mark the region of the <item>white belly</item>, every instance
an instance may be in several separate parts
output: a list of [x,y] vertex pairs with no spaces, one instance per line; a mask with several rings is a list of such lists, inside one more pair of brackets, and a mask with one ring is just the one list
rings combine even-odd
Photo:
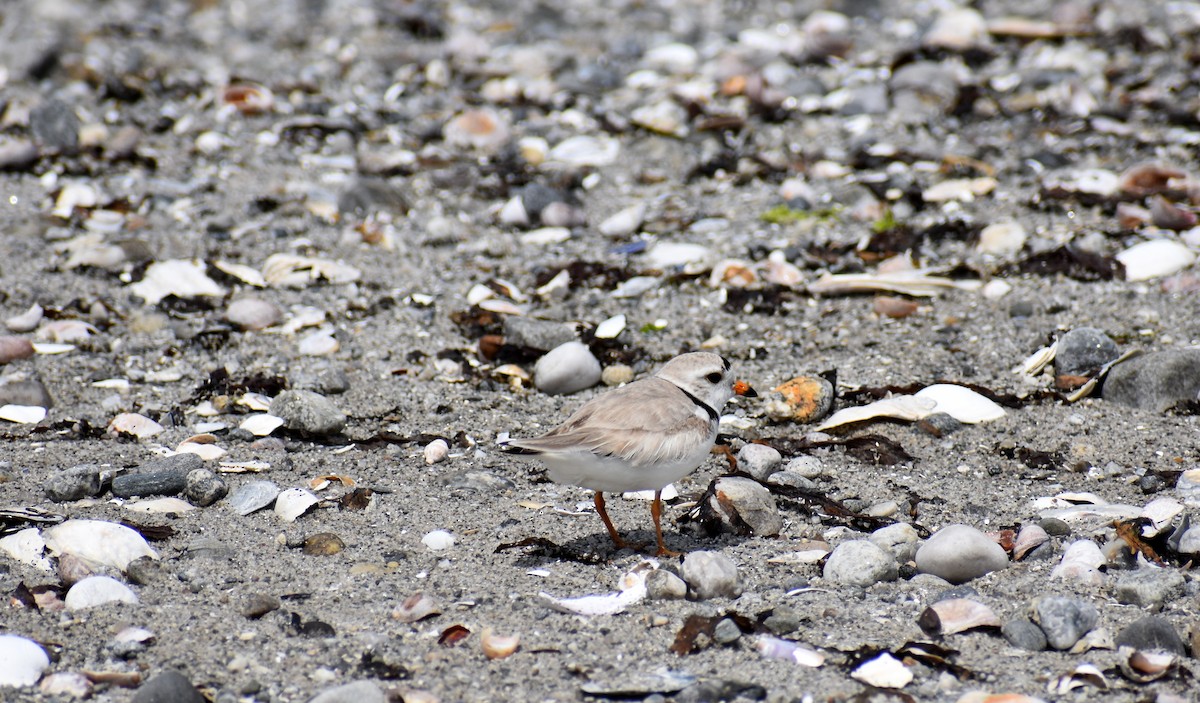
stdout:
[[694,448],[672,460],[637,466],[614,457],[601,457],[585,451],[557,454],[544,454],[536,457],[547,466],[550,478],[557,483],[581,486],[595,491],[614,492],[657,490],[684,477],[698,468],[709,455],[715,436],[715,431],[708,441],[696,444]]

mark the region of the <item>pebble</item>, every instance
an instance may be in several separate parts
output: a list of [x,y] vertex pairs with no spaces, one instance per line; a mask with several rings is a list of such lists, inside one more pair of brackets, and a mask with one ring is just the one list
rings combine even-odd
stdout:
[[341,345],[332,329],[319,329],[298,339],[296,348],[298,353],[303,356],[329,356],[339,352]]
[[1080,327],[1071,330],[1061,336],[1058,341],[1055,359],[1055,370],[1060,375],[1083,376],[1092,376],[1103,366],[1119,356],[1120,351],[1116,343],[1102,330],[1088,327]]
[[1112,368],[1106,377],[1103,389],[1103,398],[1111,402],[1147,410],[1162,412],[1181,401],[1195,401],[1200,393],[1200,349],[1188,348],[1147,353],[1124,361]]
[[504,318],[503,335],[507,344],[544,351],[551,350],[570,342],[579,341],[575,327],[565,323],[520,316],[508,316]]
[[97,575],[85,578],[77,582],[67,591],[64,601],[68,610],[77,610],[100,606],[118,602],[134,604],[138,603],[138,599],[135,593],[124,584],[108,576]]
[[1016,255],[1023,249],[1028,237],[1026,230],[1022,225],[1014,221],[991,223],[980,232],[976,250],[981,253],[1001,257],[1006,257]]
[[345,548],[345,544],[341,538],[334,533],[326,532],[322,532],[307,536],[303,541],[302,550],[305,554],[317,556],[326,556],[342,552]]
[[216,502],[227,495],[229,488],[225,480],[211,470],[204,468],[197,468],[188,472],[185,479],[184,495],[192,503],[200,507],[206,507]]
[[18,172],[28,170],[37,162],[40,156],[39,149],[31,142],[24,140],[12,140],[0,144],[0,172]]
[[1029,651],[1041,651],[1046,649],[1048,643],[1044,631],[1027,618],[1021,617],[1006,622],[1001,629],[1001,633],[1009,644],[1017,648]]
[[647,207],[642,201],[621,210],[605,219],[597,225],[597,230],[605,236],[616,239],[628,237],[636,232],[644,222]]
[[455,543],[455,537],[448,531],[439,529],[430,532],[424,535],[421,540],[426,547],[433,551],[441,551],[452,547]]
[[934,534],[917,551],[915,558],[918,571],[938,576],[952,583],[959,584],[1008,566],[1008,556],[1002,547],[976,528],[960,524],[955,524],[944,527]]
[[136,692],[132,698],[132,703],[206,703],[205,697],[197,691],[189,679],[177,670],[169,669],[149,678]]
[[759,481],[765,481],[767,477],[781,469],[782,457],[779,451],[767,445],[755,443],[750,443],[743,446],[737,454],[737,464],[739,469]]
[[1038,625],[1045,635],[1048,643],[1055,650],[1068,650],[1097,624],[1099,615],[1095,607],[1085,601],[1063,596],[1047,596],[1036,601],[1031,608],[1032,620]]
[[818,457],[807,455],[803,455],[791,459],[784,467],[785,472],[798,475],[807,479],[813,480],[828,475],[828,471],[824,464]]
[[265,593],[255,592],[249,595],[243,603],[240,612],[242,616],[248,619],[257,619],[277,609],[281,606],[281,601],[274,596]]
[[659,568],[647,574],[646,585],[648,597],[655,600],[681,600],[687,596],[687,582],[671,571]]
[[249,331],[260,330],[278,325],[283,322],[283,310],[274,303],[258,298],[241,298],[230,303],[225,312],[225,319],[243,331]]
[[720,525],[720,529],[736,534],[752,534],[760,536],[776,536],[782,530],[783,522],[773,496],[768,489],[753,479],[736,476],[721,476],[714,480],[711,493],[703,505],[702,520],[707,523]]
[[743,588],[736,564],[727,556],[722,553],[713,551],[698,551],[687,554],[684,558],[682,568],[682,578],[688,584],[689,598],[700,601],[718,597],[735,598],[741,595]]
[[599,362],[586,345],[575,340],[558,346],[540,358],[535,365],[534,374],[534,383],[539,390],[550,395],[568,394],[589,388],[600,382],[602,375],[602,370]]
[[898,564],[904,564],[914,560],[920,541],[918,532],[909,524],[901,522],[880,528],[871,533],[868,537],[868,541],[890,553]]
[[604,385],[611,387],[619,386],[633,381],[635,376],[635,372],[630,366],[623,364],[614,364],[604,368],[602,372],[601,380]]
[[838,545],[828,557],[823,572],[824,578],[832,582],[863,587],[868,587],[879,582],[896,580],[898,573],[898,566],[892,554],[869,540],[851,540]]
[[[310,699],[308,703],[387,703],[389,699],[388,695],[375,683],[371,681],[361,680],[327,689]],[[408,699],[407,694],[404,699]]]
[[99,495],[103,490],[101,475],[107,468],[97,464],[83,464],[66,469],[56,474],[49,479],[44,486],[47,497],[51,500],[57,502],[66,502]]
[[49,667],[50,661],[46,651],[38,644],[32,640],[13,634],[0,634],[0,659],[4,664],[0,668],[0,687],[27,687],[36,684],[44,671]]
[[124,498],[153,495],[176,495],[183,492],[187,485],[187,477],[190,472],[203,466],[203,460],[197,455],[190,453],[183,453],[144,464],[136,472],[116,477],[112,482],[112,494]]
[[268,413],[284,419],[288,429],[319,436],[338,434],[346,425],[346,416],[331,400],[315,392],[302,390],[288,390],[281,393],[272,400]]
[[730,618],[723,618],[714,625],[713,638],[717,643],[727,645],[737,641],[741,636],[741,631],[737,624]]
[[78,148],[80,121],[73,107],[58,99],[49,99],[34,107],[29,114],[29,127],[35,142],[45,147],[64,152],[73,152]]
[[1181,656],[1186,656],[1185,644],[1169,621],[1159,616],[1147,615],[1125,626],[1116,636],[1115,643],[1118,647],[1127,646],[1139,651],[1148,652],[1155,651],[1172,653]]
[[39,407],[48,409],[54,406],[52,398],[48,390],[41,381],[34,379],[27,379],[23,380],[13,380],[0,384],[0,405],[13,405]]
[[773,389],[774,393],[779,393],[779,398],[771,397],[766,404],[766,412],[771,419],[808,423],[822,419],[831,411],[836,394],[833,385],[826,379],[816,376],[801,376],[789,380]]
[[0,364],[7,364],[17,360],[33,357],[34,349],[32,342],[28,339],[24,337],[8,335],[0,336]]
[[1115,582],[1115,595],[1119,603],[1135,605],[1148,610],[1155,611],[1161,609],[1164,603],[1175,600],[1184,594],[1185,578],[1178,570],[1145,566],[1135,571],[1123,573]]
[[337,208],[340,213],[357,217],[365,217],[373,213],[383,212],[403,215],[409,210],[409,202],[403,191],[387,179],[361,176],[351,180],[337,196]]

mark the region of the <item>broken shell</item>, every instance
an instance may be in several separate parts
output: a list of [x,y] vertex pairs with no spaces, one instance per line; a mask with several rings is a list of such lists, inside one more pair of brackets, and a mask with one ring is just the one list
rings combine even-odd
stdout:
[[67,319],[50,321],[38,329],[35,337],[40,340],[56,343],[72,343],[84,341],[99,331],[93,326],[80,320]]
[[491,628],[485,628],[481,635],[481,646],[486,657],[491,660],[506,658],[516,652],[519,646],[520,639],[519,635],[512,635],[504,636],[495,634]]
[[945,635],[954,634],[977,628],[988,627],[1000,628],[1003,623],[988,606],[968,598],[955,598],[936,602],[925,609],[917,620],[920,627],[927,632]]
[[1150,522],[1141,528],[1141,535],[1147,538],[1152,538],[1166,531],[1178,515],[1184,511],[1184,505],[1173,498],[1162,496],[1153,500],[1143,508],[1141,515]]
[[441,607],[436,600],[422,592],[416,592],[406,598],[391,614],[392,618],[401,622],[408,623],[416,622],[441,613]]
[[149,266],[141,280],[130,285],[129,289],[136,295],[144,300],[146,305],[155,305],[165,298],[171,295],[184,299],[206,296],[220,297],[225,295],[225,290],[205,274],[205,266],[203,262],[191,260],[169,260],[155,262]]
[[230,84],[223,89],[221,99],[223,105],[232,107],[244,115],[255,115],[270,112],[273,108],[274,101],[272,92],[266,87],[255,83],[244,82]]
[[1118,183],[1120,190],[1129,195],[1140,198],[1155,194],[1163,193],[1172,189],[1172,181],[1181,181],[1187,178],[1186,172],[1176,168],[1157,163],[1149,162],[1134,165],[1125,170],[1120,176]]
[[792,641],[768,635],[759,635],[755,642],[755,647],[764,658],[785,660],[792,661],[803,666],[814,668],[822,666],[825,660],[824,655],[819,652]]
[[816,429],[822,432],[839,426],[883,417],[914,421],[932,414],[937,404],[935,400],[908,395],[902,395],[883,399],[863,406],[855,406],[839,410],[819,425]]
[[614,339],[626,328],[626,316],[623,314],[618,314],[603,321],[597,326],[594,335],[597,339]]
[[1000,419],[1006,414],[1003,408],[993,401],[965,387],[951,384],[934,384],[916,392],[915,397],[925,399],[932,399],[937,403],[931,412],[943,412],[950,415],[960,422],[968,424],[975,424]]
[[186,439],[175,448],[176,453],[190,453],[195,454],[205,461],[215,460],[226,454],[226,450],[216,444],[217,438],[213,435],[205,433],[196,435]]
[[320,280],[335,284],[350,283],[356,281],[361,277],[361,273],[357,268],[333,261],[282,253],[271,255],[264,263],[262,271],[264,279],[270,286],[279,287],[302,288]]
[[54,555],[71,554],[81,559],[94,568],[106,566],[125,571],[131,561],[145,556],[156,560],[160,558],[137,531],[120,524],[94,520],[76,520],[72,519],[46,529],[43,534],[47,549]]
[[1014,542],[1012,551],[1014,560],[1020,561],[1024,557],[1031,551],[1049,540],[1049,536],[1043,528],[1036,524],[1030,524],[1022,527],[1017,536]]
[[1091,685],[1106,691],[1109,687],[1107,679],[1102,671],[1094,665],[1085,663],[1079,665],[1071,672],[1051,681],[1047,687],[1047,691],[1060,695],[1065,695],[1073,690],[1087,685]]
[[559,599],[545,592],[539,592],[538,597],[544,605],[560,612],[589,616],[604,615],[613,615],[623,612],[627,607],[645,599],[647,595],[646,578],[649,572],[658,568],[657,562],[648,560],[642,562],[629,572],[623,576],[619,584],[621,591],[602,595],[590,595],[573,598]]
[[765,267],[765,279],[768,283],[788,287],[795,287],[803,282],[803,274],[799,268],[787,261],[786,256],[782,250],[774,250],[769,254]]
[[1127,646],[1123,646],[1118,649],[1118,662],[1122,674],[1131,680],[1138,683],[1146,683],[1163,678],[1179,667],[1179,658],[1174,654],[1166,652],[1144,652]]
[[145,416],[137,413],[121,413],[114,417],[110,422],[108,426],[109,433],[116,435],[126,434],[141,439],[156,435],[164,431],[164,426]]
[[47,413],[47,409],[39,406],[30,406],[6,404],[0,407],[0,419],[19,424],[34,424],[39,422],[44,419]]
[[876,657],[861,664],[851,672],[850,677],[876,687],[900,689],[912,681],[913,677],[912,671],[888,652],[884,652]]
[[723,260],[715,265],[710,273],[709,285],[714,288],[718,288],[724,285],[735,288],[745,288],[757,283],[758,277],[749,264],[740,260]]
[[1177,272],[1191,265],[1196,259],[1196,254],[1179,242],[1166,239],[1157,239],[1137,244],[1115,255],[1115,259],[1125,267],[1125,281],[1140,281],[1167,276]]
[[449,453],[449,446],[446,440],[439,438],[426,445],[423,451],[424,462],[428,465],[432,465],[445,461]]
[[239,428],[248,432],[257,437],[264,437],[269,435],[285,423],[284,419],[265,413],[249,415],[239,424]]
[[0,538],[0,553],[5,555],[20,563],[48,572],[52,570],[50,563],[43,555],[45,548],[45,544],[37,528],[30,527]]
[[303,488],[291,488],[281,492],[275,499],[275,513],[286,522],[293,522],[308,511],[320,501],[315,495]]
[[39,304],[35,303],[25,312],[11,317],[5,320],[5,325],[10,331],[17,332],[26,332],[34,330],[42,319],[44,312],[43,308]]
[[248,515],[271,504],[280,493],[280,489],[272,481],[260,480],[250,482],[239,487],[229,496],[228,503],[231,509],[243,516]]

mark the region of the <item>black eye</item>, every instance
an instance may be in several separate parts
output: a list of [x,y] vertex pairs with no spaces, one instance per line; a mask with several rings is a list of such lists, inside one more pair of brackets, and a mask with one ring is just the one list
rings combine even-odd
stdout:
[[709,382],[715,384],[719,383],[723,378],[723,374],[716,372],[714,372],[707,375],[706,378]]

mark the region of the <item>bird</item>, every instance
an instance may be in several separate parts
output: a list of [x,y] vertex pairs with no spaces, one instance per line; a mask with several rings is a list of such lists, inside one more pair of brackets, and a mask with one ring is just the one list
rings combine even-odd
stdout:
[[688,352],[670,359],[654,374],[593,397],[558,426],[538,438],[503,438],[500,446],[510,453],[534,457],[546,465],[550,478],[557,483],[579,486],[593,491],[594,505],[617,549],[636,547],[623,540],[606,512],[604,492],[655,491],[651,509],[657,544],[656,556],[679,555],[665,546],[661,524],[663,487],[691,473],[704,462],[716,440],[721,409],[735,394],[754,398],[757,394],[747,382],[733,380],[730,362],[719,354],[708,352]]

